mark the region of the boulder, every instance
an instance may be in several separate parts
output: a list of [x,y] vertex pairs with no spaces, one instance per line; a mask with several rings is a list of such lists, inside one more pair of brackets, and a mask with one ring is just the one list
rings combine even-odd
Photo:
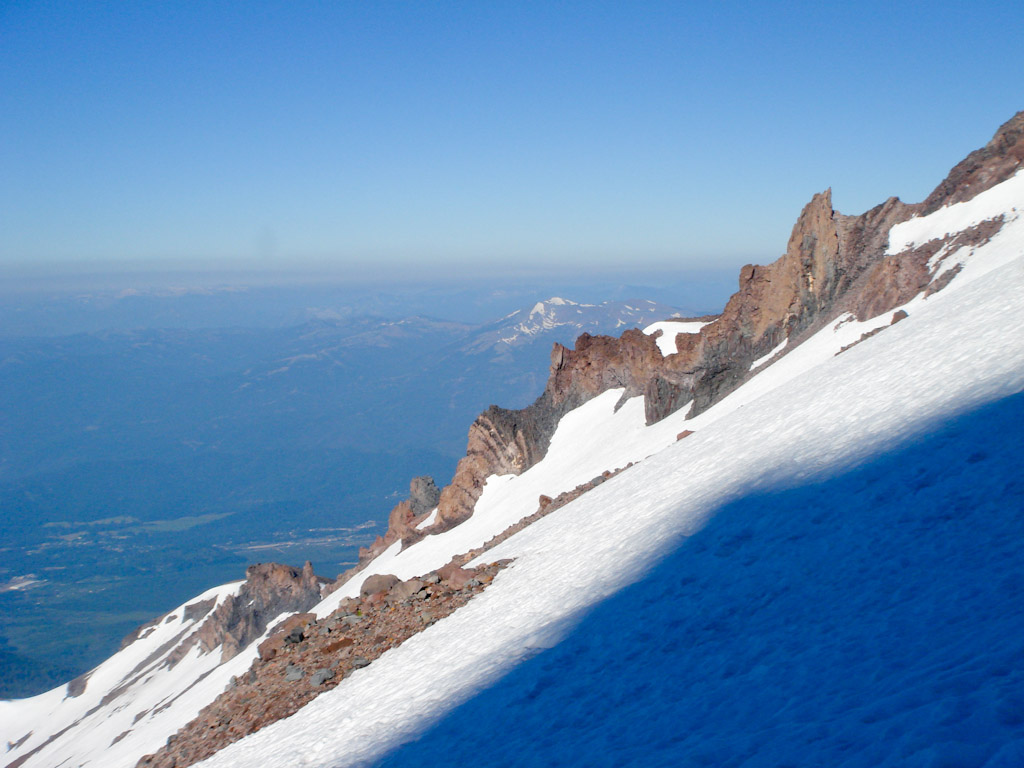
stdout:
[[311,677],[310,682],[311,686],[318,687],[328,680],[333,679],[335,675],[334,671],[329,668],[321,668],[314,671]]
[[364,597],[386,592],[401,581],[397,577],[391,574],[376,574],[367,578],[363,583],[360,590],[360,595]]
[[459,590],[463,588],[475,576],[472,572],[464,569],[452,562],[450,562],[437,571],[442,581],[447,582],[452,589]]
[[411,579],[394,585],[389,592],[389,597],[393,600],[399,601],[407,599],[419,592],[425,586],[424,582],[418,579]]

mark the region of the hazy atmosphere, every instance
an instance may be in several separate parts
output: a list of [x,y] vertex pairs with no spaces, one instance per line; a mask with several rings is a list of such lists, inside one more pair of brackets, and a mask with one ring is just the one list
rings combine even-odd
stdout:
[[858,214],[892,194],[918,201],[938,182],[933,158],[963,156],[1016,110],[1024,81],[1021,16],[1016,3],[940,2],[926,5],[787,3],[255,3],[184,4],[4,3],[0,15],[0,260],[5,270],[132,269],[287,269],[296,264],[343,275],[426,277],[445,265],[454,273],[634,265],[727,269],[773,259],[784,249],[790,223],[813,193],[832,186],[837,210]]

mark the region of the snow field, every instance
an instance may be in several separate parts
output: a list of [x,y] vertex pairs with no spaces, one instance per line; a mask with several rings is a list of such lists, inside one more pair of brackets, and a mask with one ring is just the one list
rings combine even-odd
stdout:
[[[954,415],[1024,390],[1024,336],[1016,332],[1024,323],[1024,269],[1018,253],[1015,261],[962,273],[944,290],[925,300],[914,300],[909,319],[836,357],[838,349],[890,320],[887,316],[863,324],[844,317],[795,349],[700,417],[671,427],[696,428],[696,434],[681,442],[667,441],[661,451],[486,553],[482,559],[516,558],[487,591],[452,616],[406,642],[294,715],[224,750],[203,765],[334,766],[366,764],[419,733],[540,650],[554,648],[590,608],[643,577],[663,557],[702,528],[714,511],[757,494],[799,489],[847,471],[874,454],[910,443],[919,434]],[[445,535],[457,534],[480,517],[477,539],[490,510],[515,520],[535,510],[536,491],[552,494],[539,480],[552,466],[572,472],[569,447],[554,443],[547,459],[518,478],[491,478],[474,518]],[[630,437],[600,397],[566,417],[564,435],[591,457]],[[418,570],[401,556],[414,553],[420,543],[380,568],[405,578]],[[531,505],[514,510],[501,508],[520,486]],[[744,764],[717,759],[728,745],[714,744],[706,765]],[[984,266],[987,248],[1001,248],[997,237],[972,255]],[[757,755],[757,737],[749,735],[745,755]],[[803,715],[813,731],[815,706],[804,706]],[[613,756],[591,764],[623,764]],[[915,705],[898,701],[890,705],[902,711]],[[433,568],[444,547],[435,542]],[[450,552],[465,551],[469,536]],[[572,425],[574,415],[592,423]],[[409,574],[394,569],[409,564]]]
[[1024,539],[1024,487],[1018,471],[1024,435],[1002,426],[1024,423],[1024,393],[975,410],[850,470],[784,490],[752,493],[720,508],[704,528],[681,543],[644,578],[595,606],[559,645],[520,664],[497,683],[449,713],[420,738],[382,759],[386,768],[445,765],[530,766],[821,766],[855,768],[926,766],[1018,766],[1024,763],[1024,672],[1019,663],[1024,610],[1018,599],[1024,575],[1018,544]]

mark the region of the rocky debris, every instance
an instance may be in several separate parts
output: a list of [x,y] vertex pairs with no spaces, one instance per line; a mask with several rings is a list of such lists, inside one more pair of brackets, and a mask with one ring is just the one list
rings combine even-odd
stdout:
[[420,593],[427,584],[419,579],[411,579],[406,581],[398,583],[391,587],[388,593],[388,599],[400,601],[410,598]]
[[220,646],[222,661],[230,659],[266,630],[268,622],[280,615],[306,611],[322,599],[320,581],[308,560],[301,571],[290,566],[274,563],[263,563],[251,566],[246,570],[246,580],[237,594],[224,600],[209,615],[197,631],[175,648],[167,658],[168,665],[172,667],[186,655],[193,645],[198,644],[203,652],[210,652]]
[[[210,756],[231,743],[297,711],[322,692],[330,690],[355,671],[369,665],[387,651],[456,610],[485,588],[509,560],[468,569],[455,566],[392,585],[387,592],[343,600],[336,612],[319,620],[292,623],[293,617],[281,624],[281,630],[261,644],[261,656],[253,662],[248,674],[233,679],[227,690],[201,711],[197,717],[176,734],[157,753],[141,758],[138,768],[184,768]],[[303,640],[286,644],[283,637],[289,636],[300,628]],[[264,659],[263,646],[278,648],[276,653]]]
[[446,584],[453,589],[461,589],[465,587],[474,576],[475,574],[450,561],[449,563],[436,571],[442,584]]
[[887,328],[908,317],[908,313],[904,310],[899,310],[893,314],[889,325],[880,326],[870,331],[863,333],[860,338],[853,342],[842,347],[834,354],[837,356],[860,343],[876,335]]
[[333,670],[329,668],[321,668],[316,670],[315,670],[310,679],[310,686],[317,687],[323,685],[325,682],[334,678],[335,674]]
[[269,660],[278,654],[288,638],[292,637],[295,630],[299,630],[300,640],[306,626],[315,620],[315,614],[309,613],[293,614],[275,627],[272,634],[258,646],[258,653],[260,658],[265,661]]
[[682,431],[678,433],[676,438],[677,442],[695,433],[693,430],[687,430]]

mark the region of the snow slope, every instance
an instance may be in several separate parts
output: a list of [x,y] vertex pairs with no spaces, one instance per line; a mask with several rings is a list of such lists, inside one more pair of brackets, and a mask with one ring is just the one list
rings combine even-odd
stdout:
[[[186,605],[212,599],[214,607],[237,593],[243,581],[213,588],[175,609],[136,640],[90,672],[84,691],[78,698],[69,695],[67,685],[25,700],[0,701],[0,742],[21,744],[19,749],[5,758],[23,757],[39,747],[39,751],[23,764],[27,766],[54,766],[62,764],[105,766],[133,766],[141,755],[158,749],[170,734],[192,719],[201,707],[221,692],[231,676],[247,669],[255,655],[255,646],[221,666],[220,648],[204,655],[196,644],[173,668],[165,664],[168,654],[202,624],[204,616],[186,618]],[[62,738],[48,742],[53,733],[59,733]]]
[[[879,554],[847,563],[856,575],[838,599],[857,603],[856,587],[871,577],[874,563],[906,559],[892,546],[877,541],[897,498],[916,509],[917,481],[865,479],[857,463],[914,439],[953,415],[1024,388],[1024,343],[1020,339],[1024,277],[1024,173],[972,199],[892,228],[891,254],[1001,216],[1004,225],[987,243],[970,247],[945,246],[930,262],[936,274],[960,266],[955,278],[941,292],[907,302],[908,319],[889,329],[891,313],[861,323],[845,315],[797,347],[773,350],[750,381],[712,408],[688,421],[682,411],[646,428],[640,397],[615,410],[620,391],[608,392],[563,417],[545,459],[519,477],[490,477],[472,519],[442,535],[428,537],[403,553],[395,546],[314,610],[324,616],[373,572],[418,576],[481,544],[537,509],[539,495],[555,496],[605,471],[641,462],[487,553],[482,559],[517,558],[485,593],[459,612],[384,656],[296,714],[211,758],[210,765],[346,765],[379,758],[543,649],[541,660],[595,652],[572,628],[593,607],[639,579],[645,580],[610,605],[645,599],[649,612],[661,613],[660,600],[691,599],[664,624],[645,624],[624,634],[609,631],[605,644],[633,661],[621,674],[636,673],[636,646],[677,627],[714,632],[725,671],[741,664],[726,632],[696,624],[704,605],[691,587],[663,589],[653,568],[663,556],[678,571],[682,557],[696,579],[715,591],[730,582],[745,595],[776,578],[775,572],[732,582],[726,578],[807,534],[786,515],[813,483],[836,483],[844,502],[827,505],[836,530],[869,501],[873,514],[861,528]],[[128,766],[157,747],[250,664],[256,645],[219,667],[220,652],[202,655],[195,648],[172,670],[163,663],[175,642],[199,625],[184,619],[184,608],[95,670],[80,698],[69,697],[65,687],[20,702],[0,702],[0,741],[9,742],[8,761],[31,755],[24,766],[81,765]],[[918,653],[902,660],[911,670],[891,680],[877,664],[858,675],[899,689],[918,687],[905,702],[860,712],[861,725],[840,722],[842,734],[871,722],[912,731],[914,707],[930,697],[937,668],[959,676],[961,660]],[[922,764],[972,765],[996,755],[993,742],[1016,743],[1014,706],[990,691],[980,702],[996,713],[988,735],[967,734],[963,761],[927,751],[923,732],[903,743]],[[990,424],[1011,430],[987,452],[947,439],[940,462],[962,476],[983,467],[996,479],[1007,474],[992,456],[1020,457],[1019,410],[1010,409]],[[547,662],[537,660],[476,701],[518,695],[520,717],[546,719],[529,707],[536,690],[564,691],[567,681],[553,681]],[[925,458],[917,460],[924,488],[938,486],[964,510],[990,508],[979,494],[991,494],[998,508],[1020,509],[1019,495],[973,479],[974,496],[937,481]],[[790,657],[813,652],[776,631],[789,612],[760,617],[758,648],[789,647]],[[970,527],[998,564],[1010,557],[992,541],[1016,542],[1009,520],[1000,538],[975,514]],[[700,531],[716,510],[744,508],[764,524]],[[1002,624],[986,618],[973,651],[1020,633],[1013,610]],[[973,614],[982,581],[976,581],[945,616],[932,604],[928,621],[957,624],[956,616]],[[664,700],[665,670],[646,672],[635,685],[638,702]],[[498,737],[453,717],[436,734],[459,732],[467,745]],[[623,763],[577,744],[560,761],[569,764],[574,749],[585,764]],[[707,751],[709,765],[741,764],[743,756],[719,745]],[[590,678],[571,689],[575,701],[590,701],[603,688]],[[797,699],[831,689],[818,677],[808,674]],[[725,553],[690,563],[687,535],[699,549]],[[788,588],[797,594],[804,577],[782,561]],[[775,667],[756,659],[742,671],[749,680]],[[575,741],[550,733],[537,741],[557,750]],[[194,600],[226,598],[238,584],[213,589]],[[810,714],[827,706],[813,701],[783,706]],[[401,750],[390,760],[415,765],[418,751]],[[744,713],[738,724],[751,716],[722,694],[716,706]],[[975,704],[955,695],[943,705],[958,711]],[[709,706],[694,685],[687,707]],[[875,577],[872,594],[901,586]],[[932,570],[923,569],[922,584],[944,585]],[[823,744],[822,725],[811,722],[808,733]],[[839,613],[832,621],[837,633],[852,616]],[[844,545],[842,537],[828,543],[833,560]],[[899,624],[910,620],[893,613],[876,619]],[[1010,585],[1024,583],[1011,568],[1003,579]],[[684,428],[698,433],[678,443],[675,436]],[[985,669],[1015,664],[1004,655]],[[735,671],[717,682],[727,692]],[[768,764],[805,762],[790,755]],[[820,764],[841,764],[833,751]],[[747,552],[738,564],[730,555],[742,548]],[[586,733],[585,723],[573,722],[572,732]],[[575,711],[562,701],[550,711]],[[657,713],[646,712],[644,722],[659,722]],[[591,664],[613,664],[598,653]],[[927,527],[927,515],[907,524]],[[664,652],[682,653],[671,642]]]
[[[536,508],[536,495],[573,486],[571,453],[592,468],[647,453],[652,456],[487,552],[483,559],[516,558],[487,591],[457,613],[411,639],[300,711],[217,754],[204,765],[342,766],[377,760],[544,649],[550,649],[461,710],[476,718],[451,717],[424,741],[392,755],[395,765],[424,763],[458,732],[469,746],[457,759],[520,765],[520,748],[535,756],[521,764],[621,764],[787,765],[1021,765],[1024,707],[1019,686],[1021,618],[1018,596],[1024,573],[1018,550],[1022,486],[1013,471],[1021,456],[1020,419],[1019,399],[960,436],[1007,430],[979,454],[970,439],[937,438],[941,451],[922,442],[950,419],[1024,391],[1024,236],[1016,178],[1009,193],[998,188],[979,196],[971,218],[1005,215],[1005,226],[988,243],[947,255],[967,265],[943,291],[907,303],[908,318],[838,355],[837,351],[890,322],[889,316],[862,323],[843,317],[779,359],[719,404],[685,424],[697,434],[678,442],[642,422],[642,409],[632,402],[614,415],[609,393],[566,416],[544,461],[519,477],[491,478],[471,522],[374,563],[373,569],[412,576]],[[593,698],[608,690],[656,723],[660,706],[678,714],[667,730],[635,743],[627,725]],[[632,583],[612,616],[598,608],[607,647],[617,650],[612,681],[592,662],[606,657],[578,624],[589,611]],[[666,691],[664,666],[648,663],[650,645],[684,665],[696,645],[703,661]],[[938,483],[940,494],[928,490],[949,466],[962,476],[989,461],[991,482]],[[946,209],[913,222],[916,243],[946,234]],[[901,460],[874,471],[872,457],[924,444],[909,478]],[[480,707],[497,699],[514,704],[508,721],[491,728]],[[737,527],[707,522],[720,510],[740,510],[750,521]],[[828,586],[832,612],[811,609],[817,585]],[[666,623],[655,620],[664,600],[688,600]],[[693,549],[693,568],[670,588],[664,587]],[[768,708],[755,706],[787,680],[792,684]],[[779,553],[811,544],[807,561]],[[730,723],[704,737],[697,723]],[[643,586],[652,584],[661,600],[643,602]],[[608,622],[641,623],[623,635]],[[910,243],[894,228],[891,249]],[[773,569],[743,573],[757,563],[776,563]],[[564,661],[585,649],[581,667]],[[482,754],[492,738],[507,746]],[[879,610],[887,595],[900,610]],[[836,561],[838,576],[819,570]],[[667,555],[672,567],[651,571]],[[537,729],[521,729],[516,712]],[[832,536],[808,533],[823,524]]]

